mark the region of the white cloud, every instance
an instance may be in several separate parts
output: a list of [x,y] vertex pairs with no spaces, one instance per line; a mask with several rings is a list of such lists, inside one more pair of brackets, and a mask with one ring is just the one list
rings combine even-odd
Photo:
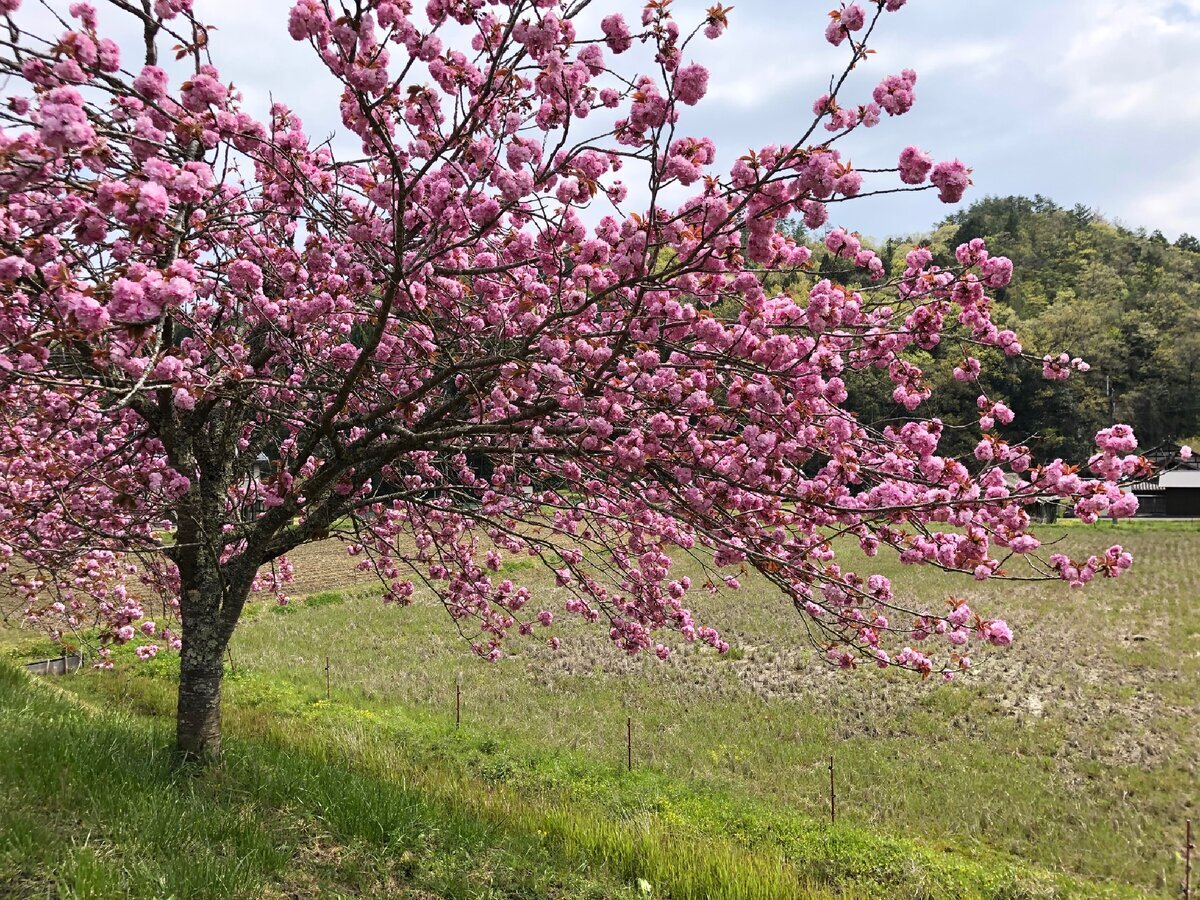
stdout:
[[915,69],[924,76],[940,76],[958,73],[969,73],[973,78],[988,77],[1003,72],[1006,59],[1012,51],[1010,43],[1003,39],[973,40],[957,40],[947,45],[925,44],[906,56],[905,65]]
[[1063,87],[1061,108],[1067,114],[1101,120],[1133,122],[1163,117],[1175,122],[1200,120],[1200,94],[1194,90],[1200,79],[1200,20],[1190,17],[1200,13],[1199,0],[1183,2],[1152,0],[1132,4],[1107,0],[1103,3],[1090,3],[1075,20],[1078,24],[1058,63],[1051,70]]

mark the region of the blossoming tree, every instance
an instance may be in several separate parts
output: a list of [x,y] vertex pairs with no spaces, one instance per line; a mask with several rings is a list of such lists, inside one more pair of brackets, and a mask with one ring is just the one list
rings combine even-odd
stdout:
[[[780,232],[789,216],[819,230],[844,201],[876,191],[933,189],[953,203],[969,184],[969,169],[907,146],[890,166],[856,170],[839,150],[849,136],[913,106],[916,74],[889,74],[867,95],[847,98],[875,27],[905,0],[854,3],[831,13],[825,37],[845,55],[843,70],[785,143],[753,149],[721,171],[712,140],[686,131],[687,109],[704,98],[710,75],[692,60],[696,42],[721,36],[729,11],[717,4],[689,30],[674,19],[669,0],[650,0],[635,23],[584,0],[430,0],[418,14],[409,0],[297,0],[286,28],[341,85],[340,122],[357,147],[341,159],[280,102],[260,122],[212,63],[213,33],[191,0],[107,0],[102,13],[82,1],[56,13],[1,0],[0,67],[9,90],[0,117],[0,558],[26,615],[59,632],[98,628],[103,648],[146,634],[138,654],[181,650],[177,744],[189,756],[219,753],[222,656],[252,591],[283,589],[291,549],[336,534],[384,584],[384,602],[408,603],[419,583],[440,600],[480,655],[493,660],[513,633],[550,635],[550,601],[498,574],[506,554],[532,554],[554,570],[568,613],[599,625],[623,651],[669,654],[664,632],[727,649],[717,632],[692,618],[689,594],[729,586],[748,568],[775,584],[833,665],[888,664],[947,678],[967,667],[975,644],[1008,645],[1010,628],[959,603],[896,596],[887,578],[839,565],[836,539],[983,579],[1115,576],[1131,563],[1118,546],[1080,561],[1041,553],[1026,508],[1036,500],[1068,498],[1081,518],[1131,515],[1137,503],[1115,483],[1144,466],[1124,425],[1103,431],[1086,475],[1058,459],[1035,466],[1029,448],[996,435],[1012,414],[999,398],[980,396],[980,439],[972,459],[939,455],[942,424],[919,415],[928,391],[913,351],[951,342],[963,350],[955,377],[975,380],[978,346],[1024,355],[1015,335],[991,323],[987,292],[1008,282],[1012,266],[973,241],[944,269],[920,248],[894,273],[850,231],[828,230],[824,246],[861,270],[862,290],[823,279],[809,248]],[[885,372],[907,417],[886,425],[861,422],[847,406],[848,386],[867,369]],[[768,295],[765,276],[802,269],[813,276],[806,296]],[[104,34],[109,21],[130,20],[141,38],[124,48]],[[703,585],[671,573],[681,554],[703,565]],[[1047,377],[1064,377],[1081,362],[1053,355],[1042,360]]]

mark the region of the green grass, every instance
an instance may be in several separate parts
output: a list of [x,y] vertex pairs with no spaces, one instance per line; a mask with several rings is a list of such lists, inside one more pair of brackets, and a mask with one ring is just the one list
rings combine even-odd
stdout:
[[[775,897],[839,894],[876,897],[1070,897],[1096,894],[1173,896],[1182,876],[1182,818],[1196,814],[1200,659],[1200,531],[1193,522],[1047,528],[1073,556],[1120,540],[1139,560],[1127,577],[1084,590],[961,580],[847,552],[848,567],[890,575],[904,598],[932,605],[952,591],[982,610],[1002,611],[1018,630],[1013,649],[983,656],[974,676],[948,686],[918,683],[898,673],[863,670],[850,675],[826,670],[805,643],[802,625],[776,596],[751,581],[743,591],[696,600],[704,621],[721,627],[735,650],[723,658],[685,648],[666,663],[627,659],[572,622],[554,627],[565,649],[555,654],[539,642],[514,642],[512,656],[493,666],[474,661],[437,606],[385,607],[358,588],[297,600],[281,615],[253,613],[234,639],[226,723],[232,753],[222,778],[238,779],[240,760],[285,753],[299,780],[286,788],[302,799],[307,758],[329,778],[323,803],[341,808],[334,782],[400,786],[422,800],[429,822],[446,816],[482,827],[486,835],[463,858],[456,829],[436,827],[446,842],[424,851],[449,881],[434,883],[392,869],[379,811],[365,812],[348,799],[343,813],[380,839],[342,830],[325,834],[331,854],[366,853],[366,882],[337,887],[344,876],[298,866],[327,893],[414,891],[416,896],[548,896],[639,896],[639,878],[658,896]],[[116,673],[90,673],[58,682],[105,708],[127,735],[150,733],[165,746],[176,662],[165,653],[148,664],[132,664],[127,649]],[[535,590],[535,602],[557,608],[566,596],[538,570],[515,559],[506,571]],[[828,755],[836,756],[840,824],[827,827]],[[287,877],[258,863],[244,884],[287,891]],[[626,715],[633,718],[636,772],[624,773]],[[453,730],[454,685],[462,682],[464,729]],[[516,887],[504,873],[507,865],[545,880]],[[283,872],[296,872],[308,832],[295,841]],[[483,850],[508,855],[508,863],[470,863]],[[598,881],[586,888],[562,879],[586,869]],[[325,656],[330,656],[333,700],[324,700]]]
[[270,740],[232,742],[221,767],[198,775],[177,770],[167,750],[169,731],[160,723],[80,707],[5,666],[0,667],[0,705],[5,723],[0,738],[0,890],[3,896],[227,898],[255,896],[374,895],[425,897],[631,897],[633,892],[612,877],[591,875],[536,834],[472,814],[464,797],[436,796],[383,775],[351,748]]

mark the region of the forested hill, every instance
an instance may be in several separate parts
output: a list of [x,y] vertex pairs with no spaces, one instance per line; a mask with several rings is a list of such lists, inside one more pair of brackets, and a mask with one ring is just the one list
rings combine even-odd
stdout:
[[[1018,414],[1008,437],[1038,436],[1038,455],[1083,459],[1093,450],[1091,438],[1099,428],[1118,420],[1134,425],[1144,448],[1200,435],[1200,241],[1185,234],[1172,245],[1159,232],[1131,231],[1082,206],[1066,210],[1041,196],[986,198],[944,220],[931,234],[889,241],[879,249],[891,275],[903,270],[905,253],[916,243],[929,245],[942,265],[953,265],[954,246],[982,236],[992,253],[1014,260],[1014,282],[996,293],[995,321],[1018,332],[1026,350],[1038,353],[1065,350],[1090,362],[1092,371],[1063,382],[1046,382],[1029,362],[992,358],[985,366],[985,389],[1008,402]],[[938,415],[950,423],[974,421],[977,386],[952,381],[945,359],[934,370],[934,394],[926,414]],[[859,387],[855,401],[864,417],[881,419],[906,414],[891,404],[887,392],[869,383]],[[944,344],[937,353],[959,359],[961,348]]]
[[[948,218],[931,238],[937,252],[945,254],[959,243],[984,236],[991,250],[1014,260],[1014,281],[996,297],[1007,307],[1027,348],[1039,350],[1065,349],[1090,361],[1093,370],[1064,384],[1027,377],[1014,398],[1029,406],[1023,428],[1059,436],[1079,454],[1096,429],[1116,419],[1133,424],[1145,447],[1198,434],[1200,424],[1200,240],[1185,234],[1172,246],[1159,232],[1132,231],[1114,224],[1083,206],[1063,210],[1044,197],[987,198]],[[1044,393],[1048,387],[1051,393],[1068,394],[1069,404],[1040,402],[1028,393]]]

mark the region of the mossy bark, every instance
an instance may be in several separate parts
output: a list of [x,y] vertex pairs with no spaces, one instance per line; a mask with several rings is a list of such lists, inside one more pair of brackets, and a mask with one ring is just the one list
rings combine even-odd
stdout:
[[223,656],[228,642],[222,632],[218,603],[205,603],[195,590],[182,601],[183,628],[177,710],[176,749],[186,761],[203,761],[218,758],[221,751],[221,696],[223,672]]

